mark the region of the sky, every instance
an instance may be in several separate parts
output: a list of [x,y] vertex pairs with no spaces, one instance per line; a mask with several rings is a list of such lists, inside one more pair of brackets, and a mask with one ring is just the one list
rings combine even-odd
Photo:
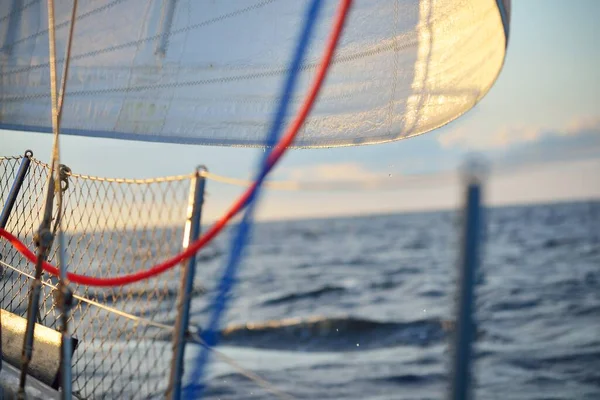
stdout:
[[[461,203],[459,169],[469,154],[476,152],[492,163],[492,171],[485,188],[486,204],[497,205],[563,201],[600,198],[600,44],[600,26],[596,23],[600,12],[600,0],[522,0],[513,2],[509,45],[504,67],[494,86],[478,105],[459,119],[433,132],[406,140],[385,144],[333,149],[295,150],[285,157],[274,173],[274,179],[313,181],[317,179],[341,181],[356,179],[390,184],[386,190],[373,190],[357,187],[353,190],[337,191],[264,192],[258,214],[260,219],[283,219],[453,208]],[[79,173],[104,176],[138,178],[189,173],[197,164],[205,164],[213,173],[240,178],[250,177],[263,150],[148,143],[66,136],[61,141],[62,161]],[[0,131],[0,155],[21,154],[31,148],[38,159],[50,160],[52,137],[47,134]],[[240,188],[209,181],[205,216],[209,221],[221,214],[240,192]],[[412,177],[405,185],[402,177]]]

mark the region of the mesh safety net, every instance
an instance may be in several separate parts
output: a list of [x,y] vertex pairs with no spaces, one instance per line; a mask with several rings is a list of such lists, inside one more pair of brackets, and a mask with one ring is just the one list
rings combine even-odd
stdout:
[[[166,272],[163,278],[146,280],[127,287],[95,288],[72,284],[75,300],[69,324],[73,335],[79,342],[72,361],[74,394],[79,398],[163,398],[168,383],[172,350],[171,337],[177,309],[180,269],[176,268]],[[188,198],[193,175],[145,180],[117,180],[71,174],[63,198],[66,262],[70,271],[95,276],[112,276],[140,270],[181,251]],[[33,237],[42,218],[49,166],[33,159],[6,227],[30,248],[35,249]],[[24,258],[5,241],[0,241],[0,308],[23,317],[27,315],[28,293],[32,284],[35,267]],[[58,278],[44,273],[38,323],[59,331],[61,311],[57,301]],[[4,205],[22,157],[0,157],[0,203]],[[49,260],[55,263],[57,256],[57,244],[52,247]]]

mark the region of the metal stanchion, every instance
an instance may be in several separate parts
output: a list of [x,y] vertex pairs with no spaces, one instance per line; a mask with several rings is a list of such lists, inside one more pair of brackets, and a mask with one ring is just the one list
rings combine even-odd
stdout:
[[[186,263],[181,280],[181,287],[178,305],[178,310],[175,325],[175,329],[173,337],[173,356],[169,384],[166,393],[166,397],[173,400],[180,400],[181,396],[181,385],[183,373],[184,355],[186,339],[188,331],[190,309],[196,265],[196,257],[191,257]],[[204,199],[205,183],[205,179],[200,172],[207,170],[203,167],[199,167],[191,183],[187,218],[185,230],[183,248],[187,248],[189,244],[198,238],[200,234],[202,207]]]

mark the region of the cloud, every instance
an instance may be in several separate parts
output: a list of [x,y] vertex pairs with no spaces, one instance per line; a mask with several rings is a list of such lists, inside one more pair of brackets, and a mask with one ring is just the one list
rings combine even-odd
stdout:
[[439,137],[437,141],[445,148],[453,148],[457,147],[472,150],[485,150],[505,148],[514,144],[530,142],[539,139],[541,133],[538,129],[522,126],[518,127],[505,128],[498,130],[492,134],[481,134],[481,132],[475,132],[462,128],[453,131]]
[[438,141],[443,148],[457,148],[466,150],[483,151],[491,151],[513,149],[535,143],[547,142],[557,138],[567,138],[571,139],[576,137],[592,135],[597,136],[600,134],[600,116],[582,116],[571,121],[563,127],[554,128],[527,126],[511,126],[500,129],[491,134],[483,134],[479,131],[472,130],[465,128],[460,128],[438,137]]
[[288,179],[294,181],[333,181],[337,182],[344,181],[365,181],[379,179],[383,176],[382,173],[378,173],[367,169],[361,164],[354,162],[346,162],[344,163],[333,163],[321,164],[296,168],[292,169],[287,172]]
[[315,192],[326,191],[331,192],[340,191],[357,193],[363,191],[401,191],[418,188],[437,187],[453,183],[456,174],[454,169],[450,171],[441,171],[404,174],[397,171],[393,172],[369,169],[361,164],[354,162],[328,163],[295,168],[287,171],[286,180],[273,181],[269,183],[271,188]]
[[600,116],[588,116],[575,119],[568,124],[564,130],[564,134],[577,134],[582,132],[591,131],[595,131],[600,132]]

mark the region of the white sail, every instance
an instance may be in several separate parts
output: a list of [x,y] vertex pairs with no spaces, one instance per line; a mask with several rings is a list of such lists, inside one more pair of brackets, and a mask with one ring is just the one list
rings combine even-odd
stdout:
[[[297,39],[306,4],[296,0],[255,0],[233,1],[197,0],[79,0],[70,69],[61,126],[63,134],[177,143],[241,146],[261,146]],[[313,112],[296,140],[295,147],[341,146],[392,141],[427,132],[455,119],[475,105],[488,91],[502,67],[507,43],[509,0],[356,0],[330,73]],[[46,1],[38,0],[5,0],[0,2],[0,129],[51,132]],[[337,0],[327,0],[303,69],[291,112],[297,109],[316,68],[338,4]],[[72,0],[55,0],[58,60],[62,60],[68,32]]]

